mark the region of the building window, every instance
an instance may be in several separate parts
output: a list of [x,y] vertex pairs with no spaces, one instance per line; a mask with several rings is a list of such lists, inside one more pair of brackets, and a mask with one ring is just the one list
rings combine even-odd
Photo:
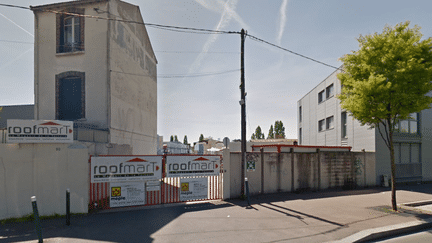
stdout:
[[302,128],[299,128],[299,143],[301,146],[302,142]]
[[299,122],[303,121],[302,120],[302,108],[303,107],[299,106]]
[[334,85],[332,84],[330,85],[326,88],[326,99],[327,99],[333,96],[334,94]]
[[325,119],[323,119],[319,121],[318,128],[319,131],[323,131],[325,128]]
[[347,112],[342,112],[341,115],[341,137],[343,138],[347,138]]
[[[57,14],[57,26],[56,35],[57,33],[56,44],[57,45],[56,52],[59,53],[64,53],[80,51],[84,51],[84,17],[76,16],[75,15]],[[63,11],[65,12],[77,14],[84,14],[84,9],[67,9]]]
[[326,127],[327,131],[329,129],[333,129],[334,127],[334,116],[333,116],[326,118]]
[[395,130],[396,132],[403,133],[414,134],[414,135],[418,134],[419,116],[419,114],[417,113],[411,113],[410,116],[410,118],[406,120],[401,120],[395,124]]
[[85,74],[82,72],[78,72],[70,71],[72,72],[67,72],[56,75],[56,120],[77,120],[85,117]]
[[394,147],[395,163],[398,164],[405,164],[420,163],[420,144],[418,143],[394,143]]
[[324,94],[325,90],[324,90],[320,92],[319,91],[318,98],[318,103],[320,103],[324,101]]

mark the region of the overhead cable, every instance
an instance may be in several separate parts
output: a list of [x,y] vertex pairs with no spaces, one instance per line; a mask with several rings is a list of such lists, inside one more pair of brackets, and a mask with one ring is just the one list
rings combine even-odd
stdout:
[[249,34],[245,34],[253,40],[267,44],[282,50],[289,52],[293,54],[304,58],[318,63],[335,69],[340,70],[341,70],[340,68],[330,65],[320,61],[314,59],[301,54],[295,52],[282,47],[264,40],[257,37],[253,36]]

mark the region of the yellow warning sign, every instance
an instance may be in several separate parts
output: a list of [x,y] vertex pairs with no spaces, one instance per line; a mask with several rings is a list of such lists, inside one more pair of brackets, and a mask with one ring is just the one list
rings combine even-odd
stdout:
[[189,191],[189,182],[184,182],[186,183],[181,183],[181,191]]
[[121,187],[112,187],[111,190],[111,197],[114,197],[121,196]]

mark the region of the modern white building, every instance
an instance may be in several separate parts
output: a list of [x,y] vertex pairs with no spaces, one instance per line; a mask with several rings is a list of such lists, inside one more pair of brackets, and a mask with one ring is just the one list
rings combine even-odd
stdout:
[[[298,101],[297,107],[298,117],[298,137],[299,145],[340,146],[351,146],[353,151],[360,151],[375,152],[376,162],[376,180],[377,184],[381,184],[381,175],[391,175],[390,164],[390,158],[389,151],[377,129],[372,129],[367,126],[363,126],[346,111],[341,109],[340,102],[335,96],[341,92],[341,84],[337,76],[340,71],[338,70],[334,72]],[[400,121],[398,125],[398,131],[394,134],[396,164],[396,174],[397,182],[411,182],[432,181],[432,131],[432,110],[428,109],[418,113],[412,114],[412,119]]]
[[31,7],[35,17],[35,71],[34,78],[35,95],[34,120],[69,120],[74,121],[75,130],[78,130],[76,140],[107,143],[112,145],[129,146],[128,150],[135,154],[156,154],[157,146],[157,62],[138,6],[118,0],[79,0]]

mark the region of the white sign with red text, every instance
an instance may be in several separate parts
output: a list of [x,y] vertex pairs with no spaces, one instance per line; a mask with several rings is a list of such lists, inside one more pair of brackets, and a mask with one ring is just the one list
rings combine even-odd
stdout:
[[204,176],[215,176],[219,175],[220,171],[220,156],[169,156],[169,154],[166,158],[166,177],[181,177]]
[[7,119],[7,135],[6,139],[7,143],[73,143],[73,121],[46,120],[27,120]]
[[162,156],[103,156],[95,157],[91,156],[91,183],[108,182],[115,182],[136,181],[159,180],[162,178]]

